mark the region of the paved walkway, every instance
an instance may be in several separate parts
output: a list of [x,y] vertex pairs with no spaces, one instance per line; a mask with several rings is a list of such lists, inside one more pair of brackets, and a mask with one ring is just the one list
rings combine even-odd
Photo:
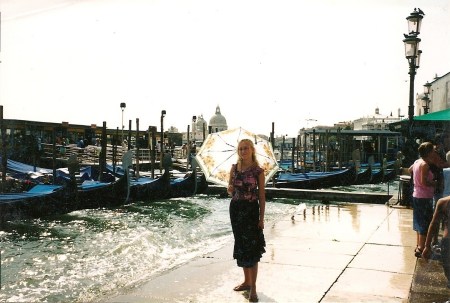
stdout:
[[[305,209],[305,211],[277,222],[265,229],[267,251],[261,261],[257,286],[260,302],[436,302],[443,302],[450,298],[450,294],[443,279],[442,269],[436,261],[428,263],[415,259],[413,251],[416,243],[415,234],[412,230],[412,210],[401,207],[367,204],[342,204],[338,205],[323,205]],[[246,302],[246,292],[236,292],[231,289],[242,280],[242,270],[236,266],[232,257],[232,244],[155,278],[141,286],[114,298],[110,298],[107,302]]]
[[431,261],[427,262],[422,259],[418,259],[416,266],[414,277],[413,277],[411,289],[409,297],[409,302],[415,303],[444,302],[450,302],[450,289],[446,288],[447,280],[445,277],[441,263],[437,261]]

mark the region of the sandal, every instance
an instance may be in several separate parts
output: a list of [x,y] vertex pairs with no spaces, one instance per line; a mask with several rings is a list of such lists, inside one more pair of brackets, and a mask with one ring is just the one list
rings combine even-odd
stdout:
[[249,298],[249,302],[258,302],[259,300],[258,296],[256,295],[258,294],[253,294],[255,295],[250,295]]
[[249,285],[241,284],[233,288],[234,291],[241,291],[250,290],[251,287]]
[[415,251],[414,249],[415,257],[417,258],[421,258],[422,256],[422,250],[418,247],[416,247]]

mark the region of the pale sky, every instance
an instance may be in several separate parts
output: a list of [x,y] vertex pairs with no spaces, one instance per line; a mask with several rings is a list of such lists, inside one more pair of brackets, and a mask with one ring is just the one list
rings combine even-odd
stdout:
[[327,125],[373,115],[377,106],[383,115],[398,115],[398,109],[407,117],[409,86],[408,64],[404,54],[403,34],[408,32],[406,17],[417,7],[425,12],[420,35],[422,56],[415,83],[416,92],[423,93],[423,84],[450,71],[450,1],[446,0],[291,0],[221,0],[1,0],[0,104],[4,107],[4,118],[100,125],[106,120],[108,128],[120,128],[122,116],[120,103],[125,101],[124,123],[127,130],[129,120],[135,121],[139,117],[141,130],[152,124],[160,128],[161,109],[167,110],[163,128],[173,126],[185,132],[193,116],[203,115],[208,123],[218,104],[230,128],[241,126],[256,133],[269,135],[274,121],[276,135],[295,136],[301,127]]

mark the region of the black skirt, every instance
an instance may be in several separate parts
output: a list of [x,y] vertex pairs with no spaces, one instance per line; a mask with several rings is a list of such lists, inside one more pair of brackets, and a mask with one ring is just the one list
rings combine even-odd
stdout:
[[241,200],[233,201],[232,199],[229,209],[231,224],[235,241],[234,245],[233,258],[237,260],[237,265],[240,267],[245,267],[247,268],[252,267],[261,260],[262,255],[265,251],[265,240],[263,230],[258,227],[259,217],[259,205],[258,201],[251,201]]

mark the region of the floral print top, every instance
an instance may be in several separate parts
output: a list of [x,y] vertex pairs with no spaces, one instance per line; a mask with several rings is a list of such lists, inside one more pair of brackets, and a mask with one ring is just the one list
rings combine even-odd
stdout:
[[239,172],[237,169],[236,163],[233,166],[234,175],[233,176],[233,181],[234,191],[232,196],[232,200],[235,201],[239,200],[254,201],[258,200],[258,178],[259,174],[263,173],[263,169],[256,165],[250,167],[243,171]]

